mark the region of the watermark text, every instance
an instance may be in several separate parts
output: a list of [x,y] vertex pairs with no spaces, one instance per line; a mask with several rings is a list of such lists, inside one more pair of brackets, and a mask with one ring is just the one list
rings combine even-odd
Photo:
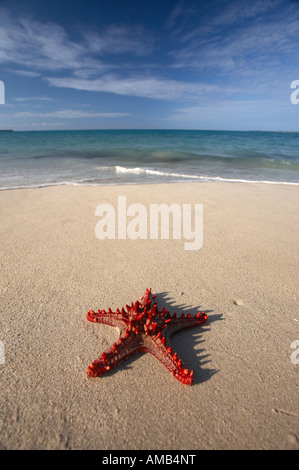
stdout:
[[299,80],[295,80],[291,82],[291,86],[289,86],[293,89],[295,89],[291,94],[290,99],[292,104],[298,104],[299,102]]
[[5,362],[5,350],[3,341],[0,341],[0,364],[4,364]]
[[0,104],[5,104],[5,89],[4,82],[0,80]]
[[294,366],[295,365],[299,364],[299,340],[295,340],[291,343],[290,347],[293,349],[296,349],[292,352],[291,357],[291,362]]
[[145,239],[157,240],[159,237],[163,240],[168,240],[172,237],[173,240],[185,239],[184,250],[198,250],[202,247],[203,241],[203,204],[181,204],[174,204],[168,205],[164,203],[158,204],[150,204],[149,213],[147,209],[143,204],[135,203],[127,207],[126,196],[118,196],[117,212],[112,204],[104,203],[98,205],[94,214],[101,219],[96,224],[95,231],[96,237],[101,240],[118,238],[119,240],[128,238],[132,240]]

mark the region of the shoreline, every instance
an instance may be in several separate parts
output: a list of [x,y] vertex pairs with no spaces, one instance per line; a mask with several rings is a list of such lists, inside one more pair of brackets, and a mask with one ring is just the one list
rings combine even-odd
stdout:
[[[194,182],[190,183],[159,183],[98,186],[67,185],[0,191],[2,251],[0,339],[5,347],[5,363],[0,365],[2,396],[0,407],[1,449],[13,449],[193,450],[200,449],[299,449],[298,364],[293,364],[291,342],[299,340],[298,293],[298,213],[299,191],[295,186],[239,183]],[[117,309],[141,297],[147,287],[152,289],[160,309],[163,305],[173,313],[206,311],[208,319],[204,326],[176,333],[171,344],[186,366],[194,371],[194,385],[189,387],[178,383],[158,360],[150,354],[136,354],[101,378],[89,378],[86,373],[87,366],[119,338],[115,328],[86,321],[86,313],[91,309]],[[140,203],[148,210],[150,204],[203,204],[203,244],[200,250],[185,251],[183,239],[99,239],[95,236],[96,208],[100,203],[115,205],[119,195],[126,196],[128,204]]]
[[226,183],[231,184],[246,184],[254,185],[252,184],[275,185],[299,186],[299,182],[277,181],[265,180],[257,181],[259,180],[228,179],[216,177],[209,179],[204,179],[204,176],[202,181],[195,180],[195,181],[190,180],[178,181],[170,181],[164,182],[160,181],[142,182],[131,182],[111,183],[95,184],[73,183],[65,182],[57,183],[53,183],[43,184],[35,186],[26,186],[16,187],[0,188],[0,192],[3,191],[8,191],[28,189],[41,189],[46,188],[66,186],[83,187],[107,187],[128,186],[133,185],[131,186],[154,185],[183,184],[207,184],[205,183],[224,184]]

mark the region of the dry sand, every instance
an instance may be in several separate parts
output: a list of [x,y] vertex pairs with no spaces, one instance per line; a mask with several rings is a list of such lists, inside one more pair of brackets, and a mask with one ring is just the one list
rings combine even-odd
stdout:
[[[2,449],[194,449],[299,449],[299,365],[291,362],[291,342],[299,340],[298,283],[298,217],[299,187],[261,184],[195,183],[158,185],[99,187],[56,187],[1,192],[1,303],[0,338],[5,348],[5,363],[0,366],[0,440]],[[172,347],[194,373],[195,383],[190,387],[180,384],[159,361],[150,354],[139,354],[122,363],[103,378],[91,379],[86,374],[87,365],[118,338],[117,330],[109,326],[89,323],[85,315],[89,309],[121,307],[141,296],[148,286],[157,294],[158,306],[165,306],[173,312],[205,310],[210,317],[204,326],[181,332],[173,337]],[[95,235],[95,210],[98,204],[109,202],[117,207],[117,195],[127,195],[127,205],[138,202],[148,208],[150,203],[202,203],[204,212],[203,227],[203,247],[197,251],[184,251],[184,240],[98,240]]]

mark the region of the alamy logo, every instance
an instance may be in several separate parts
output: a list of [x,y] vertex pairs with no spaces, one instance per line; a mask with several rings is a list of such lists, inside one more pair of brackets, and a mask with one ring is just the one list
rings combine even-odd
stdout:
[[293,80],[291,84],[291,88],[295,88],[295,91],[292,92],[290,98],[292,104],[298,104],[299,102],[299,80]]
[[0,364],[4,364],[5,362],[5,352],[4,345],[3,341],[0,341]]
[[[198,250],[202,247],[203,241],[203,204],[194,204],[194,214],[192,218],[192,204],[182,204],[182,210],[180,204],[173,203],[169,207],[166,203],[158,204],[150,204],[149,215],[146,207],[142,204],[138,203],[134,203],[127,207],[126,196],[118,196],[117,215],[112,204],[104,203],[97,206],[95,215],[100,218],[95,227],[95,234],[97,238],[101,240],[108,239],[129,239],[133,240],[140,239],[148,239],[148,235],[151,240],[157,240],[159,237],[159,227],[160,229],[160,238],[164,240],[169,240],[170,236],[171,218],[172,220],[172,239],[177,240],[182,239],[182,235],[185,240],[184,247],[185,250]],[[130,220],[126,219],[130,216]]]
[[5,104],[5,87],[3,81],[0,80],[0,104]]
[[291,357],[291,361],[293,365],[295,365],[299,364],[299,340],[294,340],[291,344],[290,346],[293,350],[294,348],[296,350],[292,352]]

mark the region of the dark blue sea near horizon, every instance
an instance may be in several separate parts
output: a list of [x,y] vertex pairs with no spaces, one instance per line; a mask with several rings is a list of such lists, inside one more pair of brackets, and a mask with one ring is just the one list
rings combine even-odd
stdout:
[[251,182],[299,184],[299,133],[227,131],[147,130],[82,130],[78,131],[52,131],[0,132],[0,189],[11,189],[69,184],[78,185],[104,185],[206,181]]

